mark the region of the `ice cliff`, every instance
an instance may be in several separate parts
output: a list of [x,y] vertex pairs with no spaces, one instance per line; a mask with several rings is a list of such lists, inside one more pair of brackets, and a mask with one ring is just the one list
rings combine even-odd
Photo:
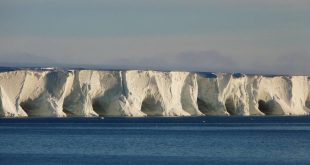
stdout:
[[270,77],[258,75],[245,75],[241,74],[174,72],[146,71],[137,70],[121,71],[71,70],[59,70],[55,69],[41,70],[31,70],[26,69],[22,70],[9,71],[0,73],[0,117],[52,117],[83,116],[87,117],[96,116],[131,116],[135,117],[146,116],[190,116],[213,115],[307,115],[310,113],[310,82],[307,76],[274,76]]

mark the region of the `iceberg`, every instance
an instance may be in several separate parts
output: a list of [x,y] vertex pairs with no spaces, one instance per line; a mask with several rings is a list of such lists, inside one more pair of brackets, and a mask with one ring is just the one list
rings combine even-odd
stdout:
[[53,68],[46,69],[20,69],[4,71],[0,72],[0,117],[76,117],[117,116],[139,117],[150,116],[192,116],[215,115],[227,116],[232,115],[246,116],[253,115],[309,115],[310,111],[310,82],[308,76],[279,76],[247,75],[240,73],[204,73],[169,71],[171,72],[139,70],[110,71],[98,70],[64,70]]

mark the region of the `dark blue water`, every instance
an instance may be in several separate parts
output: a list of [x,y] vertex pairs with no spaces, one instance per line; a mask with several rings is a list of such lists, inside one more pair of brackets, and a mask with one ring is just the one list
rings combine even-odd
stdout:
[[187,118],[107,118],[103,119],[95,118],[73,118],[53,119],[49,118],[17,119],[0,119],[0,164],[106,164],[202,164],[310,164],[310,117],[191,117]]

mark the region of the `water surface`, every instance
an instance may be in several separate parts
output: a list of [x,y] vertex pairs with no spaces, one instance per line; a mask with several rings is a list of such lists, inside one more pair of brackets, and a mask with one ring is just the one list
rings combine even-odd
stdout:
[[161,118],[156,118],[62,118],[0,119],[0,164],[124,164],[239,164],[243,163],[250,164],[310,164],[309,154],[310,148],[310,117],[193,117]]

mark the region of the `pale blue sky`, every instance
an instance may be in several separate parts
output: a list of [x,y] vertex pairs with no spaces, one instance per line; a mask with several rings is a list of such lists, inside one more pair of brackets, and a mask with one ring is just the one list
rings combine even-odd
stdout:
[[310,74],[310,68],[308,64],[310,60],[310,0],[214,0],[210,1],[204,0],[70,0],[0,0],[0,65],[19,65],[95,66],[106,68],[152,69],[214,71],[245,72],[249,73]]

